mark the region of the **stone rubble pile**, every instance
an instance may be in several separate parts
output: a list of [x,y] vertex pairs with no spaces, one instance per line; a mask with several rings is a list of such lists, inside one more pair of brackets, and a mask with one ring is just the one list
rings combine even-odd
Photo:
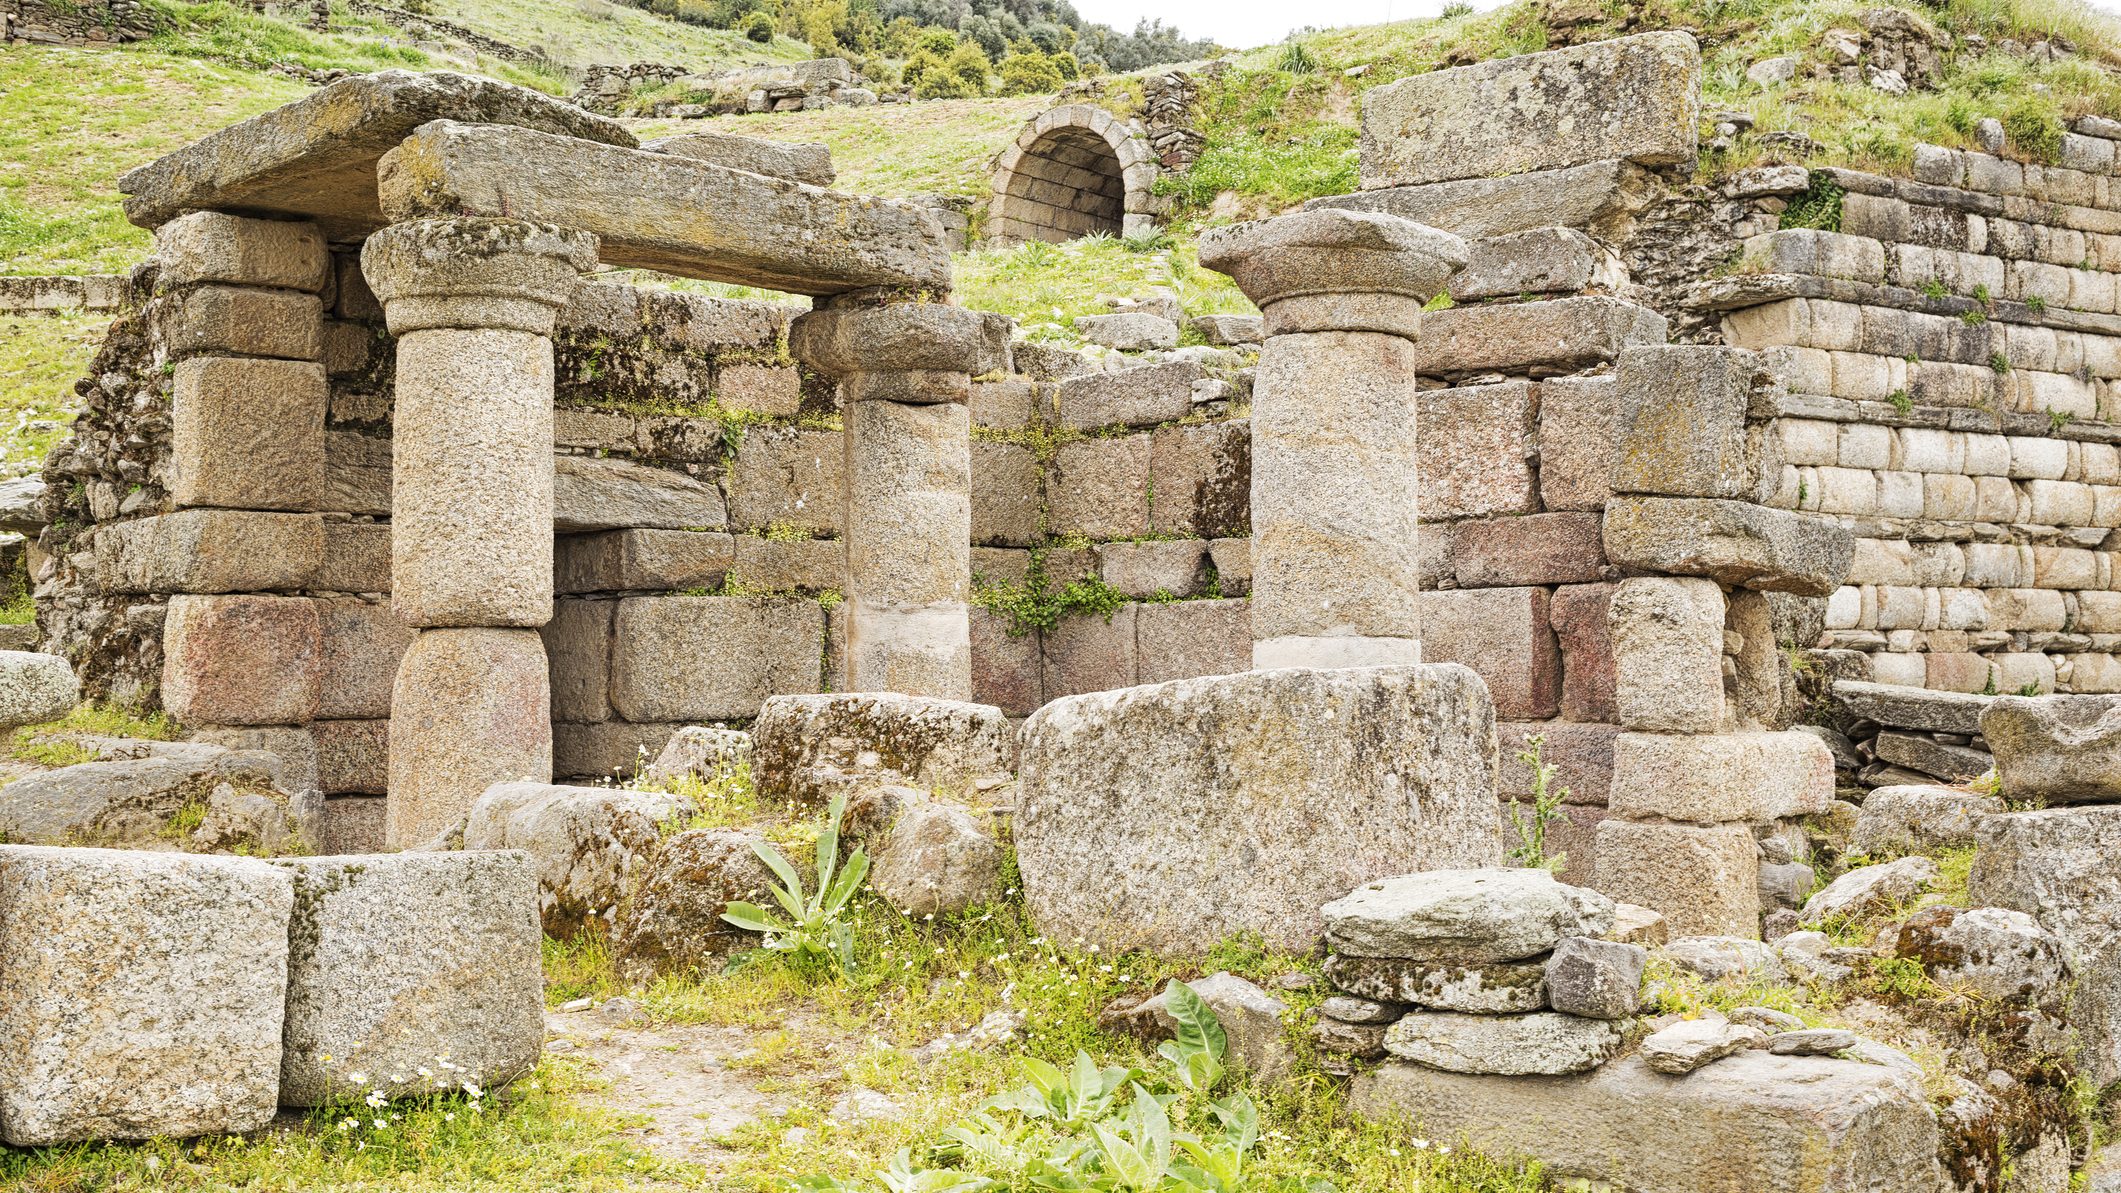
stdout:
[[386,1099],[502,1087],[536,1066],[544,1036],[535,878],[525,857],[514,853],[411,854],[261,859],[0,844],[0,1066],[0,1142],[19,1147],[250,1132],[265,1127],[278,1108],[355,1103],[377,1091]]

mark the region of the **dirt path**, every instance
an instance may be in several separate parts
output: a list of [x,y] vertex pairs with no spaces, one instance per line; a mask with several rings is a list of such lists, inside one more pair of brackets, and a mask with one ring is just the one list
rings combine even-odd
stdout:
[[753,1049],[759,1033],[739,1027],[653,1026],[612,1011],[608,1004],[591,1011],[547,1012],[548,1049],[556,1055],[584,1057],[608,1086],[588,1097],[595,1102],[623,1114],[648,1116],[648,1122],[625,1133],[658,1155],[718,1170],[732,1153],[717,1141],[736,1128],[785,1111],[786,1100],[760,1091],[745,1072],[732,1068],[729,1061]]

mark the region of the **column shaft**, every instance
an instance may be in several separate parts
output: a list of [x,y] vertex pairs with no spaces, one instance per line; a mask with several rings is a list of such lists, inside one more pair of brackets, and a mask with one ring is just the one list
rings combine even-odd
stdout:
[[872,400],[849,403],[846,418],[846,579],[849,687],[955,699],[970,698],[971,680],[968,610],[970,563],[970,425],[967,407],[955,403],[927,405]]

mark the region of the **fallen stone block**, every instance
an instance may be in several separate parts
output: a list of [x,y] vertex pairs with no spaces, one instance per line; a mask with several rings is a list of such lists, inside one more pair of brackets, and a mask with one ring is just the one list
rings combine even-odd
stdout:
[[752,736],[744,731],[719,727],[687,726],[672,736],[641,777],[648,783],[665,783],[684,778],[712,782],[752,766],[754,752]]
[[1003,848],[981,816],[942,801],[922,799],[910,802],[892,821],[873,854],[868,884],[896,909],[909,916],[955,914],[1000,896]]
[[1836,920],[1854,920],[1875,912],[1884,911],[1910,900],[1924,890],[1937,878],[1939,871],[1935,860],[1923,855],[1913,855],[1888,862],[1850,870],[1807,899],[1800,913],[1803,923],[1816,924]]
[[1616,496],[1607,502],[1602,535],[1606,557],[1616,567],[1707,578],[1731,586],[1817,597],[1829,596],[1846,580],[1854,559],[1854,539],[1845,529],[1814,517],[1743,502],[1694,498]]
[[2001,799],[1952,788],[1933,786],[1894,786],[1872,789],[1862,805],[1850,843],[1852,849],[1876,857],[1970,846],[1975,842],[1975,826],[1981,816],[2006,811]]
[[1967,990],[1990,1002],[2057,1005],[2067,993],[2068,972],[2061,940],[2025,912],[1990,907],[1974,908],[1938,906],[1919,910],[1902,924],[1893,945],[1896,956],[1918,960],[1933,980],[1949,988]]
[[2121,802],[2121,699],[2106,697],[2041,697],[1999,696],[1981,716],[1981,731],[1994,758],[2004,794],[2009,798],[2056,804]]
[[1578,166],[1497,177],[1481,177],[1419,185],[1386,187],[1310,200],[1305,207],[1373,211],[1413,220],[1469,238],[1489,237],[1545,227],[1581,228],[1607,238],[1631,228],[1634,218],[1663,190],[1650,170],[1616,158]]
[[1744,1050],[1766,1045],[1767,1035],[1757,1028],[1731,1023],[1721,1015],[1713,1012],[1699,1019],[1685,1020],[1652,1033],[1642,1043],[1639,1055],[1652,1070],[1666,1075],[1684,1075],[1715,1061]]
[[2083,1077],[2100,1086],[2121,1078],[2121,889],[2113,880],[2113,859],[2121,854],[2121,806],[2072,807],[1986,816],[1978,822],[1976,854],[1968,889],[1972,904],[2026,912],[2062,941],[2074,986],[2068,1019],[2079,1039],[2078,1060]]
[[1387,1030],[1384,1045],[1387,1052],[1425,1067],[1459,1073],[1517,1076],[1582,1073],[1606,1063],[1617,1051],[1627,1035],[1622,1023],[1546,1012],[1517,1015],[1476,1015],[1447,1012],[1415,1012],[1400,1019]]
[[660,828],[695,811],[691,800],[661,793],[519,782],[495,784],[476,799],[463,825],[463,848],[471,850],[521,850],[531,857],[539,883],[538,906],[547,935],[565,938],[598,918],[609,921],[638,868],[654,856],[661,842]]
[[1621,1020],[1634,1016],[1640,1004],[1640,989],[1648,952],[1642,945],[1583,937],[1567,937],[1557,944],[1545,970],[1548,1003],[1556,1012],[1590,1018]]
[[17,1147],[250,1132],[265,1127],[273,1116],[281,1066],[293,884],[287,874],[260,860],[158,853],[0,845],[0,1037],[0,1141]]
[[1354,956],[1445,961],[1467,964],[1517,960],[1548,952],[1565,937],[1603,935],[1611,926],[1612,902],[1596,891],[1561,883],[1542,868],[1432,870],[1370,882],[1322,907],[1328,945],[1337,953]]
[[109,847],[180,849],[190,844],[190,834],[174,827],[184,815],[205,812],[216,792],[226,787],[225,803],[239,795],[259,795],[275,805],[279,815],[257,820],[250,846],[284,842],[298,833],[300,814],[290,793],[280,787],[281,764],[263,753],[201,745],[181,753],[90,762],[29,774],[0,787],[0,837],[22,843],[78,843]]
[[1685,33],[1662,31],[1426,73],[1375,89],[1364,96],[1361,147],[1362,189],[1494,176],[1573,166],[1618,157],[1645,165],[1682,165],[1694,161],[1699,113],[1700,53],[1694,39]]
[[1459,666],[1263,672],[1189,680],[1060,699],[1039,710],[1026,725],[1015,835],[1027,902],[1042,931],[1057,939],[1093,942],[1108,950],[1145,946],[1192,955],[1237,932],[1256,931],[1278,947],[1309,948],[1323,933],[1319,906],[1368,881],[1429,869],[1492,865],[1497,861],[1492,716],[1477,676]]
[[652,861],[639,871],[631,892],[619,904],[612,932],[613,947],[622,970],[637,981],[658,974],[680,974],[712,963],[729,952],[754,946],[760,937],[721,919],[731,901],[766,905],[771,899],[772,875],[753,848],[764,839],[753,832],[701,829],[678,833],[664,840]]
[[65,659],[57,655],[22,651],[0,650],[0,731],[56,720],[72,710],[79,697],[79,686],[72,669]]
[[977,781],[1014,772],[1017,764],[1016,735],[998,707],[889,693],[849,693],[845,694],[776,697],[765,702],[752,729],[755,751],[755,776],[761,795],[769,799],[821,800],[825,793],[810,779],[812,767],[874,773],[927,790],[947,789],[968,796]]
[[497,1090],[536,1066],[544,1038],[538,879],[529,858],[522,853],[481,851],[284,859],[272,863],[293,877],[295,897],[290,932],[285,1029],[278,1101],[284,1106],[309,1107],[359,1099],[376,1089],[393,1098],[463,1090],[466,1082]]
[[1972,735],[1982,733],[1981,717],[1995,697],[1958,693],[1852,680],[1837,680],[1832,687],[1833,696],[1850,715],[1898,728]]
[[1677,1079],[1652,1071],[1640,1057],[1620,1059],[1582,1076],[1514,1078],[1456,1074],[1409,1064],[1390,1064],[1357,1079],[1350,1096],[1353,1108],[1367,1116],[1401,1118],[1426,1137],[1459,1140],[1486,1153],[1538,1159],[1550,1175],[1663,1193],[1727,1193],[1734,1190],[1801,1190],[1807,1193],[1930,1193],[1938,1184],[1936,1120],[1918,1078],[1883,1067],[1823,1058],[1777,1057],[1749,1050]]
[[1744,981],[1779,983],[1788,978],[1783,952],[1745,936],[1683,936],[1671,941],[1659,952],[1679,970],[1694,974],[1709,982]]
[[1113,314],[1076,317],[1074,321],[1075,330],[1090,342],[1120,351],[1133,352],[1176,348],[1178,341],[1178,327],[1173,321],[1160,315],[1143,312],[1126,312]]
[[828,144],[788,142],[716,132],[689,132],[646,142],[641,146],[644,150],[672,154],[722,166],[828,188],[836,177]]

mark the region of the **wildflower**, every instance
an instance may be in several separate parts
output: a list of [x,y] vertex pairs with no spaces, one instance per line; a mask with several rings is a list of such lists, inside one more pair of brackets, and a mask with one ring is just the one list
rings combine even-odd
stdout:
[[387,1130],[388,1125],[384,1119],[378,1118],[371,1121],[373,1126],[377,1131]]
[[352,1072],[348,1074],[348,1080],[356,1085],[361,1085],[366,1084],[368,1079],[366,1074],[361,1072]]

